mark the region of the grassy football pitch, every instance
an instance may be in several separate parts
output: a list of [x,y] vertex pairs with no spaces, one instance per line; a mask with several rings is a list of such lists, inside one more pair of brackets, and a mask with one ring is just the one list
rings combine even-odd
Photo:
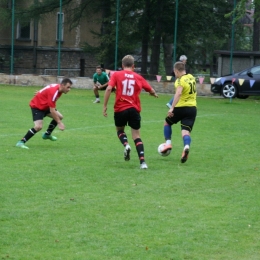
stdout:
[[[40,88],[0,85],[1,116],[0,121],[0,259],[21,260],[35,259],[70,260],[75,259],[108,260],[156,260],[160,259],[175,260],[183,259],[210,260],[222,259],[227,260],[252,260],[260,258],[260,162],[259,152],[260,142],[259,136],[260,100],[252,98],[244,100],[235,99],[231,100],[205,97],[198,97],[198,116],[192,134],[192,141],[189,159],[184,165],[179,162],[183,146],[179,124],[173,127],[173,149],[169,157],[161,157],[157,151],[158,145],[164,142],[163,133],[163,124],[167,109],[165,105],[170,99],[170,95],[160,95],[157,100],[145,93],[141,95],[142,107],[142,122],[141,135],[145,148],[145,155],[149,170],[140,170],[136,151],[127,126],[126,131],[132,149],[130,162],[125,162],[123,158],[123,148],[116,135],[113,119],[113,108],[114,94],[111,95],[107,119],[102,114],[102,104],[93,104],[93,91],[73,89],[57,101],[57,108],[64,116],[65,131],[55,130],[53,134],[59,139],[55,142],[41,139],[43,130],[32,138],[27,144],[30,149],[26,150],[14,146],[33,125],[30,109],[28,104],[35,90]],[[44,124],[44,131],[51,119],[46,118]],[[101,92],[102,99],[105,92]]]

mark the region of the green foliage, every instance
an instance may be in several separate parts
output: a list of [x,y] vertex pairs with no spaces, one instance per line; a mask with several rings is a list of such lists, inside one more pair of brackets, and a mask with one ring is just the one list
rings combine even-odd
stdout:
[[[40,132],[28,142],[29,150],[18,149],[14,145],[33,124],[28,104],[35,90],[40,89],[35,87],[5,86],[1,85],[0,103],[8,113],[2,113],[0,120],[0,134],[1,138],[0,155],[1,164],[0,179],[1,200],[0,229],[1,259],[115,259],[147,259],[151,260],[164,259],[223,259],[232,260],[259,259],[260,219],[259,215],[260,199],[259,191],[260,179],[259,147],[257,122],[259,118],[260,101],[252,99],[243,100],[235,99],[231,100],[204,97],[198,98],[198,116],[192,134],[192,144],[189,159],[184,165],[179,162],[183,145],[180,135],[180,125],[173,126],[173,149],[169,157],[164,158],[158,155],[157,150],[158,145],[163,142],[163,123],[167,110],[165,106],[169,99],[170,95],[161,95],[157,100],[146,94],[141,95],[143,109],[141,134],[145,149],[145,154],[149,169],[141,172],[129,128],[126,129],[132,149],[130,162],[123,161],[123,148],[116,136],[113,120],[113,100],[109,101],[108,118],[103,118],[101,104],[92,104],[94,98],[93,91],[72,89],[70,93],[61,97],[58,102],[58,108],[64,116],[65,131],[54,130],[54,135],[58,137],[58,142],[43,141]],[[44,122],[44,130],[50,121],[47,117]]]
[[7,27],[11,25],[11,8],[10,1],[6,0],[0,0],[0,23],[2,28],[3,28]]
[[[214,50],[224,48],[230,50],[230,40],[231,35],[232,17],[224,15],[232,13],[233,7],[233,2],[224,0],[215,0],[211,1],[205,0],[188,0],[186,1],[179,1],[177,35],[177,60],[181,54],[187,55],[189,59],[189,64],[192,68],[198,62],[202,65],[211,64]],[[120,61],[123,56],[130,53],[135,54],[141,54],[139,50],[142,45],[148,45],[151,50],[151,54],[156,53],[161,42],[161,38],[167,39],[167,43],[173,43],[174,36],[176,3],[171,0],[164,0],[163,2],[158,0],[120,0],[120,4],[118,50],[118,66],[121,66]],[[114,68],[115,46],[116,14],[117,0],[100,0],[96,1],[84,0],[79,1],[71,0],[62,0],[63,8],[70,21],[70,28],[77,26],[83,18],[89,19],[95,23],[100,24],[100,31],[93,31],[94,36],[99,40],[100,46],[91,46],[89,42],[84,43],[84,49],[88,52],[95,53],[100,63],[105,63],[107,68]],[[59,1],[53,0],[45,0],[41,1],[34,1],[31,5],[27,6],[18,1],[16,5],[16,18],[22,21],[27,21],[34,18],[43,19],[59,8]],[[245,49],[249,49],[250,40],[248,40],[246,32],[237,21],[236,32],[236,44],[237,50]],[[10,22],[10,9],[2,8],[0,10],[1,19]],[[242,14],[242,12],[245,0],[241,0],[237,6],[237,12]],[[167,54],[168,59],[172,59],[172,53]],[[0,0],[1,2],[6,4],[7,0]],[[153,64],[159,61],[152,59]]]
[[[88,43],[85,43],[83,47],[86,52],[91,52],[96,54],[99,61],[106,64],[106,68],[114,69],[115,46],[116,24],[116,6],[114,1],[110,1],[110,4],[106,7],[110,10],[104,10],[110,14],[109,16],[103,16],[99,21],[101,24],[101,32],[93,32],[96,37],[100,40],[100,45],[96,46],[92,46]],[[118,25],[119,34],[118,41],[118,62],[117,67],[121,67],[121,58],[127,54],[134,54],[138,46],[140,46],[140,42],[139,38],[140,32],[138,31],[137,20],[133,19],[134,11],[130,11],[128,5],[124,5],[122,0],[122,5],[120,8],[120,17]]]
[[182,35],[178,36],[179,41],[178,44],[178,53],[187,55],[189,59],[189,65],[193,68],[197,62],[203,66],[207,64],[211,64],[214,50],[222,49],[223,45],[228,42],[231,32],[231,19],[225,19],[224,16],[232,7],[228,1],[192,1],[190,0],[180,5],[180,24],[181,28],[177,31]]
[[166,76],[170,76],[168,75],[166,75],[165,66],[164,68],[163,54],[163,50],[161,47],[160,55],[159,68],[158,75],[161,75],[164,79]]

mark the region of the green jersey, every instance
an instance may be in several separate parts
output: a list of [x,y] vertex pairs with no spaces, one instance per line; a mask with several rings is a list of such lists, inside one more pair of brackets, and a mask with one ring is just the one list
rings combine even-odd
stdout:
[[100,83],[100,85],[103,85],[109,81],[109,79],[108,75],[104,72],[103,71],[100,75],[96,73],[93,75],[93,80],[96,85],[97,82]]

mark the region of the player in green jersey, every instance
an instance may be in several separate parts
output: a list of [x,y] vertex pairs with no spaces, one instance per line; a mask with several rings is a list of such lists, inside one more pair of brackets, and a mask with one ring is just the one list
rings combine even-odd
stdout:
[[99,90],[106,90],[106,89],[108,85],[109,79],[108,75],[104,72],[103,72],[101,67],[99,66],[97,67],[96,68],[96,72],[93,76],[93,81],[94,85],[93,89],[96,99],[94,102],[95,103],[100,103],[99,92]]

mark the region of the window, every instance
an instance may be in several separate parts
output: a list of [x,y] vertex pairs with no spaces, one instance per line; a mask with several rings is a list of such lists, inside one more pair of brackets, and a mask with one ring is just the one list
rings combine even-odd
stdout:
[[260,66],[258,66],[253,68],[252,67],[251,72],[255,75],[256,74],[260,74]]
[[[63,31],[64,27],[63,29],[64,19],[64,13],[57,13],[56,32],[56,40],[59,41],[59,35],[60,37],[61,35],[61,39],[60,40],[63,41]],[[59,29],[61,29],[61,32],[59,32]],[[60,22],[61,20],[61,24],[60,26]]]
[[25,40],[30,40],[31,38],[31,26],[30,22],[21,24],[19,21],[17,24],[17,39],[20,40],[18,39]]

